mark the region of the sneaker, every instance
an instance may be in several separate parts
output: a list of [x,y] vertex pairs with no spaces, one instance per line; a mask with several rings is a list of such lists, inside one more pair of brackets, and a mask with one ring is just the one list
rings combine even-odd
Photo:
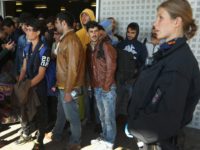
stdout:
[[102,140],[100,141],[99,142],[99,143],[95,145],[95,148],[93,149],[98,150],[113,150],[113,144],[109,142]]
[[23,129],[21,127],[20,129],[17,133],[20,135],[24,134],[23,133]]
[[93,146],[93,150],[107,150],[105,145],[103,144],[97,143],[99,144],[93,145],[91,146]]
[[32,150],[45,150],[45,148],[43,144],[36,142],[34,142],[34,146],[33,146]]
[[106,148],[106,150],[113,150],[113,143],[111,143],[107,141],[101,141],[100,143],[104,145]]
[[56,135],[51,132],[45,134],[45,139],[51,140],[53,142],[60,142],[62,140],[62,136],[60,136]]
[[27,136],[21,135],[20,138],[14,143],[18,145],[19,144],[24,144],[33,140],[31,136]]
[[99,137],[96,139],[91,140],[91,145],[95,145],[100,143],[100,141],[103,141],[103,138]]
[[51,132],[45,134],[45,138],[49,140],[52,140],[53,133]]

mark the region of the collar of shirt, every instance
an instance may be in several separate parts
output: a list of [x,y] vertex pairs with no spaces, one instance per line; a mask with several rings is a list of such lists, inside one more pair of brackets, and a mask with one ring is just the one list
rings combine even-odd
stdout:
[[66,34],[74,30],[72,29],[69,30],[63,33],[61,37],[60,38],[59,42],[62,41],[62,40],[65,36]]

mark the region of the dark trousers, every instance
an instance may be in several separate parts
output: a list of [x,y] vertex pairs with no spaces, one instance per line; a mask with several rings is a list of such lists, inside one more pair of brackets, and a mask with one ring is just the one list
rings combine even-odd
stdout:
[[47,104],[48,114],[48,123],[55,123],[56,119],[57,106],[58,100],[57,101],[57,96],[48,96]]
[[127,110],[128,104],[132,94],[133,89],[133,85],[131,84],[122,83],[118,83],[117,86],[117,94],[116,109],[116,116],[121,115],[127,115]]
[[47,119],[48,115],[47,106],[47,96],[41,92],[37,91],[38,97],[40,101],[40,106],[37,108],[37,112],[33,119],[34,120],[29,121],[22,119],[21,122],[23,135],[24,133],[26,136],[30,136],[30,134],[36,130],[37,130],[36,138],[38,143],[43,143],[44,136],[46,131]]
[[47,96],[46,96],[40,92],[37,92],[38,96],[40,100],[41,104],[38,108],[38,111],[35,117],[36,123],[37,134],[36,135],[37,142],[42,143],[43,143],[44,135],[45,135],[48,115],[47,104]]

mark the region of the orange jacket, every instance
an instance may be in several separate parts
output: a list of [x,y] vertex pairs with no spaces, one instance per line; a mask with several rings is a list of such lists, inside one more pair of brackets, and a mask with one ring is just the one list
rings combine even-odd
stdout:
[[80,20],[82,27],[81,29],[76,32],[77,35],[81,41],[81,42],[83,46],[84,50],[86,50],[87,45],[90,41],[90,39],[87,33],[87,31],[85,27],[83,25],[81,21],[81,15],[84,13],[88,14],[90,18],[91,21],[95,21],[95,17],[93,11],[91,9],[87,9],[87,8],[83,10],[80,15]]

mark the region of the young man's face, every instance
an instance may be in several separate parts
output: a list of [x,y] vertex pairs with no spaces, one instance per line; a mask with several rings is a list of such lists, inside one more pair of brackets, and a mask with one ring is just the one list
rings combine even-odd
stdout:
[[90,20],[90,18],[88,14],[86,13],[82,13],[81,17],[81,21],[83,25],[86,25]]
[[11,35],[14,31],[14,26],[9,27],[7,26],[3,26],[3,29],[6,34]]
[[26,34],[27,30],[27,24],[23,23],[22,22],[21,27],[22,29],[25,34]]
[[99,29],[96,27],[92,28],[89,28],[88,32],[91,42],[97,42],[99,38]]
[[57,43],[59,40],[61,35],[56,31],[54,31],[54,36],[53,37]]
[[129,28],[127,30],[127,36],[128,40],[134,40],[136,36],[137,32],[136,34],[136,30]]
[[0,40],[4,40],[6,37],[6,33],[4,31],[0,31]]
[[63,32],[63,21],[62,21],[57,18],[55,24],[56,28],[58,32],[58,33],[62,34]]
[[48,22],[50,23],[46,23],[48,24],[46,25],[48,30],[53,30],[55,26],[54,25],[52,22]]
[[40,31],[34,31],[33,27],[29,26],[27,26],[27,33],[26,31],[27,36],[30,41],[37,40],[35,39],[39,38]]
[[20,26],[19,22],[14,22],[16,30],[18,27],[19,29],[19,24]]

